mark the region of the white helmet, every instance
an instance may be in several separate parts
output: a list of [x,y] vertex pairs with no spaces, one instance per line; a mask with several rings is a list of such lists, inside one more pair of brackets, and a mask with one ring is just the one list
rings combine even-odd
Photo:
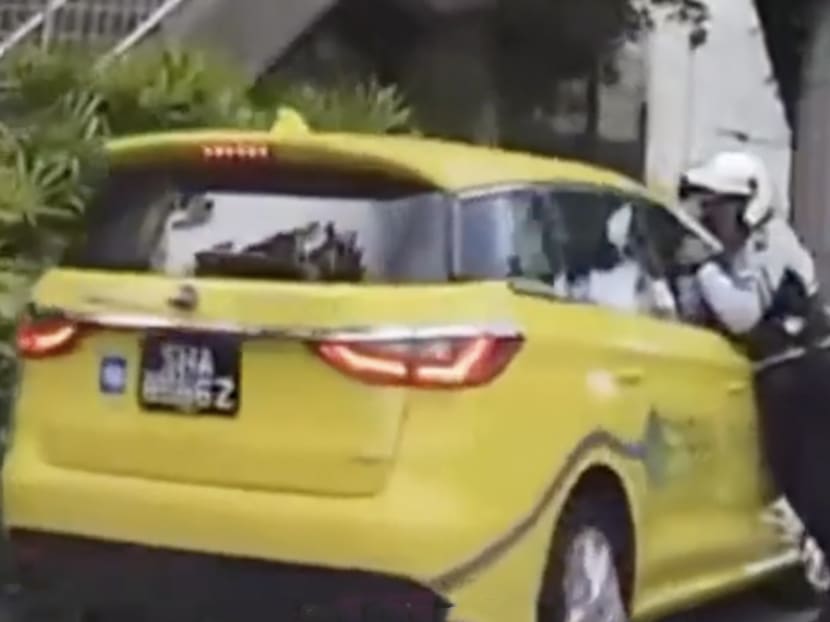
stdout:
[[745,197],[747,202],[742,214],[743,221],[750,228],[756,227],[772,215],[774,208],[773,204],[774,192],[768,170],[762,160],[751,153],[739,151],[728,151],[719,153],[701,165],[687,171],[681,178],[681,193],[705,192],[728,196]]

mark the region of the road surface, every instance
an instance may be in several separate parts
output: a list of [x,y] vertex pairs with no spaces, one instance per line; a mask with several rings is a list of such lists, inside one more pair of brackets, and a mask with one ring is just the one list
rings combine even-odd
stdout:
[[726,601],[707,608],[691,612],[685,615],[668,618],[663,622],[811,622],[815,614],[808,611],[800,613],[787,613],[772,608],[764,603],[760,596],[746,595]]
[[[752,596],[731,599],[725,603],[720,604],[707,608],[691,612],[682,616],[675,616],[667,619],[662,622],[811,622],[814,614],[810,612],[798,613],[784,613],[772,609],[762,603],[760,599]],[[4,607],[0,606],[0,622],[15,622],[14,618],[6,611]]]
[[[808,611],[797,613],[774,609],[764,602],[763,597],[752,594],[732,598],[705,608],[697,609],[683,615],[675,616],[666,619],[660,622],[811,622],[816,613]],[[1,597],[0,599],[0,622],[16,622]]]

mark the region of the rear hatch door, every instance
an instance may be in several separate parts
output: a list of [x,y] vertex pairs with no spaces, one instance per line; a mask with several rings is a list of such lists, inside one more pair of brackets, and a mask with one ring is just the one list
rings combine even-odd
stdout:
[[446,286],[448,254],[448,198],[433,188],[374,173],[286,165],[264,157],[260,160],[233,158],[157,160],[115,164],[89,207],[87,235],[67,252],[63,264],[45,275],[36,288],[32,316],[21,330],[19,343],[27,358],[20,410],[33,419],[41,452],[49,463],[62,467],[140,477],[265,489],[356,495],[372,494],[382,489],[392,467],[406,407],[406,389],[355,381],[324,363],[314,346],[334,334],[351,335],[454,318],[470,320],[463,294]]

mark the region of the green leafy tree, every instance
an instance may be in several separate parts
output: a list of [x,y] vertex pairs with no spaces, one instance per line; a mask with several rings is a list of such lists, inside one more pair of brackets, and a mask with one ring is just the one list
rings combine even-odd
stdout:
[[289,105],[304,114],[313,129],[370,132],[411,130],[410,110],[395,89],[370,80],[364,84],[344,83],[332,87],[291,83],[277,79],[252,91],[232,65],[207,53],[169,48],[145,48],[102,65],[90,54],[76,48],[48,51],[32,47],[12,58],[4,69],[15,88],[8,100],[8,121],[0,127],[0,256],[47,263],[61,245],[55,241],[73,233],[90,191],[85,182],[101,164],[103,143],[108,137],[136,133],[206,127],[269,128],[280,106]]
[[268,129],[282,106],[289,105],[304,114],[313,129],[367,132],[411,131],[410,110],[395,89],[370,81],[365,84],[345,83],[326,88],[312,84],[299,84],[276,80],[252,91],[232,65],[201,51],[148,47],[103,64],[91,53],[74,47],[48,51],[38,48],[28,48],[8,59],[0,69],[14,87],[3,103],[4,123],[0,123],[0,387],[0,414],[5,413],[15,369],[11,339],[16,316],[27,299],[29,285],[59,257],[67,242],[78,233],[93,181],[105,165],[103,146],[108,138],[120,135],[179,129],[215,127]]
[[333,87],[325,87],[313,82],[294,82],[278,80],[261,88],[257,97],[264,99],[262,104],[265,109],[272,109],[276,102],[300,111],[312,127],[322,131],[341,131],[345,129],[358,132],[379,133],[413,132],[412,111],[396,87],[382,85],[375,78],[361,82],[341,81]]
[[655,11],[664,10],[669,19],[690,25],[690,43],[695,46],[704,43],[709,13],[705,0],[548,0],[499,0],[495,32],[500,60],[496,69],[512,114],[524,114],[528,109],[546,103],[550,97],[549,84],[552,77],[570,78],[596,74],[597,78],[613,78],[617,73],[609,65],[622,42],[638,39],[655,27]]

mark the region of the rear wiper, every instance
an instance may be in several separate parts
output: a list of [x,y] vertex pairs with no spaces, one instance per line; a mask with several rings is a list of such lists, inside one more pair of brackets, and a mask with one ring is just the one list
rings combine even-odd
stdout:
[[148,313],[159,313],[164,307],[151,305],[137,299],[117,297],[104,294],[97,294],[93,293],[83,297],[82,302],[87,305],[98,307],[103,307],[111,311],[118,311]]

